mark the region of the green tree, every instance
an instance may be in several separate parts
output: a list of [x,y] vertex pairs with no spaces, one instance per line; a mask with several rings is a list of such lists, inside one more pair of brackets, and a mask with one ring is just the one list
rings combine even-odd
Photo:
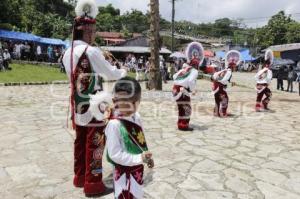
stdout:
[[300,23],[296,22],[297,21],[293,21],[289,23],[287,27],[287,32],[285,36],[285,40],[289,43],[299,43],[300,41]]
[[122,28],[120,13],[120,9],[116,9],[110,4],[105,7],[99,7],[99,13],[96,18],[97,22],[96,26],[98,31],[114,31],[119,32]]
[[1,0],[0,7],[0,26],[1,26],[6,29],[11,29],[15,26],[17,27],[21,27],[21,23],[22,17],[21,12],[21,8],[24,4],[23,1],[19,0]]
[[149,30],[150,22],[148,17],[140,11],[136,10],[132,10],[129,12],[127,12],[123,15],[121,17],[122,26],[126,28],[129,32],[134,33],[134,32],[141,33],[147,30]]

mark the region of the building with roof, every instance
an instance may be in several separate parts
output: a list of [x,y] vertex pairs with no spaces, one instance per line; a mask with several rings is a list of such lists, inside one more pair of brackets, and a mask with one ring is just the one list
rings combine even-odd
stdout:
[[[122,33],[118,32],[97,32],[96,35],[102,38],[105,42],[107,46],[113,45],[117,45],[121,43],[126,41],[126,39]],[[137,33],[133,33],[132,36],[134,38],[141,36],[141,34]]]
[[[268,49],[270,49],[274,52],[274,56],[277,58],[285,59],[289,59],[294,61],[296,62],[300,61],[300,43],[293,43],[289,44],[279,45],[270,46]],[[264,50],[265,52],[267,49]]]

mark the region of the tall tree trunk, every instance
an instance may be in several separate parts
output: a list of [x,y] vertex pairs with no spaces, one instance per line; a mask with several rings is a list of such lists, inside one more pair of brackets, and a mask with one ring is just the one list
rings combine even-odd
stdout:
[[149,78],[148,87],[149,89],[162,90],[162,80],[160,72],[159,63],[160,40],[159,31],[159,23],[160,19],[159,14],[159,0],[150,0],[150,7],[151,17],[150,22],[151,20],[150,27],[150,44],[151,52],[150,65]]

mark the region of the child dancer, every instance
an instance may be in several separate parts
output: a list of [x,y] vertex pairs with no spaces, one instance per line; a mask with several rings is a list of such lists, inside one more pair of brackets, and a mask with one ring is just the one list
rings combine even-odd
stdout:
[[144,168],[143,163],[147,164],[149,168],[154,168],[154,163],[152,157],[152,153],[148,151],[148,149],[144,134],[140,116],[137,111],[141,98],[141,88],[139,83],[133,78],[126,77],[116,82],[114,89],[114,95],[113,100],[115,108],[113,117],[108,123],[105,131],[107,146],[107,156],[108,160],[114,167],[114,190],[115,198],[122,199],[131,199],[135,198],[139,199],[143,198],[143,174]]

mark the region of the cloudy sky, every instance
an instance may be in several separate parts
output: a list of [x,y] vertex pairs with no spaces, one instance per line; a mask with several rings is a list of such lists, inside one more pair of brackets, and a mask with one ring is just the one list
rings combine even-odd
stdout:
[[[286,11],[286,13],[292,14],[293,19],[300,21],[300,0],[177,0],[176,5],[176,20],[188,20],[196,23],[207,22],[212,22],[216,19],[226,17],[233,19],[243,18],[245,23],[249,26],[253,27],[265,25],[269,17],[282,10]],[[148,4],[150,0],[97,0],[99,5],[106,5],[110,3],[115,7],[119,8],[122,13],[132,9],[137,9],[145,12],[149,9]],[[171,20],[171,0],[160,0],[160,11],[162,16],[166,19]]]

